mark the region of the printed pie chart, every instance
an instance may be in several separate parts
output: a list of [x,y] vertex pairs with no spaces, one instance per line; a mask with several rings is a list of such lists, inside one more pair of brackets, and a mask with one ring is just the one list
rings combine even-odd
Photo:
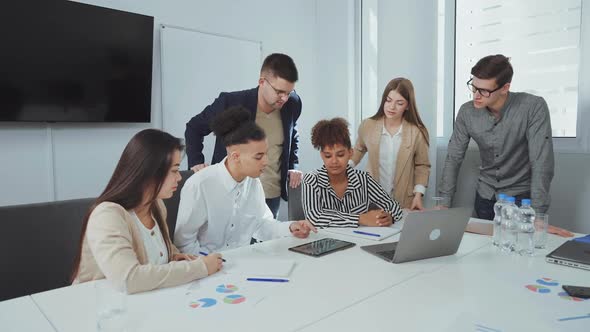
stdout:
[[551,290],[548,288],[544,286],[536,285],[526,285],[525,287],[531,291],[539,293],[549,293]]
[[229,295],[225,297],[223,301],[228,304],[238,304],[243,302],[247,299],[245,297],[241,295],[233,294],[234,295]]
[[238,290],[238,287],[234,285],[230,284],[222,284],[217,286],[216,291],[219,293],[232,293]]
[[548,286],[558,286],[559,284],[559,282],[550,278],[540,278],[542,279],[537,279],[536,282],[541,285]]
[[192,308],[206,308],[211,307],[217,304],[217,300],[212,298],[202,298],[195,301],[191,301],[189,305]]

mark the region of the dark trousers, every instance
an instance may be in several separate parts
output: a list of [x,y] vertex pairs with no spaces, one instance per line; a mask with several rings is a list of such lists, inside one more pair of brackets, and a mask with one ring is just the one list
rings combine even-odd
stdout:
[[276,220],[279,211],[281,198],[279,195],[279,197],[267,199],[265,200],[267,205],[271,211],[273,215],[273,216]]
[[[476,191],[474,207],[475,213],[477,218],[489,220],[493,220],[495,214],[493,207],[496,202],[496,197],[494,196],[489,199],[484,198],[480,196],[478,192]],[[516,201],[516,205],[519,206],[521,205],[521,200],[524,199],[530,198],[530,192],[527,192],[514,196]]]

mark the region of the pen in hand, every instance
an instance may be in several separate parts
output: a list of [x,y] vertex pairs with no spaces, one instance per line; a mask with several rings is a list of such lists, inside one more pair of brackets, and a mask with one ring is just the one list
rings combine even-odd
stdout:
[[[201,251],[199,251],[199,254],[203,256],[208,256],[208,253]],[[226,262],[226,260],[222,258],[220,259],[224,262]]]

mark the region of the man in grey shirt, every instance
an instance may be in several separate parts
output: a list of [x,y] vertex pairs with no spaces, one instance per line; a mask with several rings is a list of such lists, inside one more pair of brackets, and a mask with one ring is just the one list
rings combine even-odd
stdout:
[[439,193],[445,198],[449,205],[456,190],[457,176],[471,137],[479,147],[481,166],[477,184],[474,208],[477,218],[493,220],[494,215],[493,206],[499,193],[504,193],[516,197],[518,202],[523,198],[531,198],[533,208],[538,212],[546,212],[550,203],[549,191],[554,172],[554,160],[551,125],[548,107],[543,98],[526,93],[509,92],[513,70],[508,58],[502,55],[491,55],[480,59],[471,71],[472,78],[466,83],[473,94],[473,100],[462,105],[457,116],[442,174],[442,178]]

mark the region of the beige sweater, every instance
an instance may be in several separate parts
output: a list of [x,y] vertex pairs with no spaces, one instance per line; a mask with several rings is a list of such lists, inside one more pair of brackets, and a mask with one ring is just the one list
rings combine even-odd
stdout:
[[[397,155],[396,165],[396,169],[394,177],[394,192],[389,195],[399,202],[403,208],[410,208],[414,196],[413,189],[416,184],[420,184],[427,187],[431,164],[430,165],[428,154],[428,145],[418,128],[403,119],[403,128],[400,148]],[[359,127],[357,141],[355,145],[352,160],[356,165],[360,162],[364,155],[368,152],[369,158],[367,166],[367,170],[375,180],[379,181],[379,163],[380,143],[383,126],[383,119],[374,120],[369,118],[363,121]]]
[[[170,261],[166,264],[160,265],[149,265],[142,237],[134,219],[122,206],[111,202],[103,202],[96,207],[90,216],[84,238],[80,266],[73,284],[99,279],[106,278],[116,287],[130,294],[155,289],[175,286],[208,276],[207,267],[201,258],[191,261]],[[170,260],[179,251],[172,243],[169,237],[162,233],[169,248],[168,256]],[[159,199],[157,203],[165,221],[166,215],[166,210],[164,205]]]

